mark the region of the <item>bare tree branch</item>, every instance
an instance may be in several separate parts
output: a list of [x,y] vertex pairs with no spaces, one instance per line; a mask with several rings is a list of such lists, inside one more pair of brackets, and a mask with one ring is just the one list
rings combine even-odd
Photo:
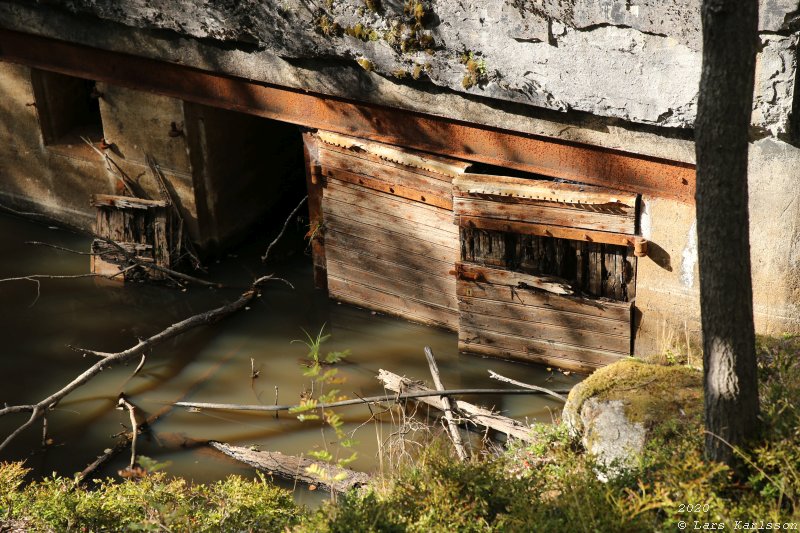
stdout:
[[113,353],[82,349],[77,350],[83,353],[100,357],[102,359],[95,363],[65,386],[34,405],[25,405],[7,406],[0,410],[0,416],[21,412],[31,412],[31,417],[0,444],[0,452],[26,428],[43,416],[46,411],[51,409],[63,398],[93,378],[103,370],[117,364],[125,363],[141,355],[147,350],[197,327],[214,323],[242,309],[256,297],[260,292],[262,285],[268,281],[275,280],[285,281],[271,276],[263,276],[255,281],[249,289],[233,302],[199,314],[194,315],[170,326],[158,333],[146,339],[140,340],[133,346],[125,350]]
[[[328,403],[317,403],[314,408],[331,408],[373,403],[377,403],[405,399],[423,398],[441,396],[445,397],[463,395],[500,395],[505,394],[516,395],[541,394],[541,392],[528,389],[450,389],[448,390],[427,390],[396,394],[364,397]],[[175,406],[188,408],[194,410],[220,410],[264,412],[287,411],[308,406],[302,405],[275,405],[214,403],[200,402],[175,402]]]
[[308,196],[306,195],[295,208],[290,214],[285,221],[283,226],[280,232],[277,236],[269,245],[265,253],[261,258],[262,262],[266,262],[269,256],[271,250],[276,243],[281,239],[287,228],[289,223],[303,204],[307,201]]
[[554,397],[563,402],[567,402],[567,398],[560,394],[550,389],[538,386],[528,384],[509,378],[503,376],[489,369],[490,378],[515,385],[519,387],[527,388],[532,390],[536,390]]

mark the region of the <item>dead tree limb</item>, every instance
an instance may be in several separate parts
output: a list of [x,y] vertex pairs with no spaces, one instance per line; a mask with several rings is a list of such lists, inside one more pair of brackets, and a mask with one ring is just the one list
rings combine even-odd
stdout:
[[307,201],[308,196],[306,195],[294,209],[289,215],[285,221],[280,232],[274,240],[269,244],[267,249],[265,253],[261,258],[262,262],[266,262],[269,256],[270,252],[273,247],[281,238],[285,232],[287,228],[289,223],[303,204]]
[[[450,398],[446,396],[440,396],[439,399],[444,409],[444,414],[450,436],[459,459],[463,461],[467,459],[468,455],[464,447],[459,429],[454,417],[453,411]],[[426,346],[424,350],[434,384],[437,389],[441,390],[445,390],[433,353],[430,347]]]
[[199,258],[198,254],[191,241],[184,232],[186,225],[178,206],[167,186],[167,182],[159,166],[152,156],[145,154],[145,158],[150,170],[158,184],[159,188],[164,199],[168,201],[177,220],[179,225],[179,232],[178,241],[180,246],[185,246],[186,252],[190,259],[193,267],[197,270],[206,272]]
[[521,387],[542,392],[556,398],[561,401],[566,403],[567,398],[560,394],[550,389],[534,385],[527,384],[501,375],[489,369],[490,378],[515,385]]
[[[402,399],[413,399],[440,396],[473,395],[524,394],[541,394],[540,392],[527,389],[465,389],[433,390],[424,388],[398,394],[363,397],[329,403],[318,403],[315,408],[332,408],[391,401]],[[272,405],[250,404],[213,403],[203,402],[175,402],[175,406],[198,410],[220,410],[266,412],[287,411],[304,407],[308,405]]]
[[[454,406],[460,417],[477,425],[484,426],[518,439],[531,443],[535,440],[529,427],[513,419],[501,415],[495,412],[464,401],[456,401]],[[421,402],[440,410],[444,409],[441,399],[429,392],[434,392],[422,384],[381,369],[378,375],[378,380],[382,382],[386,389],[398,393],[400,398],[405,395],[409,396],[413,393],[422,393],[419,397]],[[533,391],[529,389],[508,389],[512,390],[525,390],[530,393],[541,393],[541,391]],[[509,392],[500,388],[498,394]]]
[[[122,440],[99,456],[80,473],[77,478],[78,483],[82,483],[85,479],[110,460],[121,453],[131,445],[133,438],[131,433],[127,433]],[[235,355],[235,352],[231,352],[224,357],[195,380],[179,395],[176,401],[179,401],[187,396],[197,389],[197,387],[206,382],[225,364]],[[169,415],[175,409],[174,402],[164,406],[154,413],[147,417],[146,421],[139,425],[140,431],[144,428],[152,428],[155,423]]]
[[136,449],[137,437],[139,433],[139,426],[136,415],[136,407],[127,400],[124,395],[120,395],[118,402],[118,409],[127,409],[131,424],[131,440],[130,444],[131,450],[131,456],[129,468],[132,471],[136,462]]
[[[368,474],[301,457],[286,455],[279,452],[259,451],[215,441],[210,441],[209,446],[230,457],[254,467],[259,470],[282,477],[312,485],[317,485],[329,491],[343,492],[369,484],[372,479]],[[324,472],[324,475],[318,475],[317,471]]]
[[263,284],[271,280],[280,280],[271,276],[263,276],[255,281],[249,289],[233,302],[205,312],[194,315],[170,326],[158,333],[146,339],[140,340],[133,346],[125,350],[113,353],[96,351],[80,348],[75,348],[78,352],[102,358],[65,386],[36,404],[8,406],[0,410],[0,416],[16,413],[31,412],[29,419],[18,428],[0,444],[0,452],[18,435],[56,405],[59,401],[106,369],[114,365],[125,363],[141,355],[149,349],[199,326],[212,324],[242,309],[260,293]]

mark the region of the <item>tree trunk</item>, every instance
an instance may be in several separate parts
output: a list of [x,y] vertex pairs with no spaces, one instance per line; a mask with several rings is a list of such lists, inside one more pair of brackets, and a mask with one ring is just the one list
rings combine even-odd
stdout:
[[707,459],[737,466],[737,457],[730,446],[740,446],[758,430],[758,404],[749,237],[747,169],[748,155],[748,140],[754,85],[758,6],[757,0],[702,0],[703,59],[695,134],[697,163],[697,188],[696,201],[704,364],[706,434],[705,447]]

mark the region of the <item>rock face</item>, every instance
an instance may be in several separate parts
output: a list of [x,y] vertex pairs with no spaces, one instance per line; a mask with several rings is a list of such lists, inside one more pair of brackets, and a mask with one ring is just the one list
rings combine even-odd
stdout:
[[667,425],[672,432],[681,427],[686,428],[702,422],[702,372],[685,367],[655,365],[629,359],[620,361],[597,371],[572,390],[563,411],[563,419],[573,437],[580,439],[587,451],[595,457],[601,466],[600,476],[613,476],[636,466],[650,439],[663,432]]
[[[41,4],[142,29],[163,30],[245,51],[267,51],[290,61],[347,60],[401,83],[426,85],[432,90],[444,88],[487,98],[512,101],[561,111],[574,110],[646,124],[680,128],[693,126],[701,64],[700,0],[396,0],[284,0],[280,2],[173,0],[40,0]],[[786,131],[794,89],[796,35],[792,35],[797,15],[797,1],[761,0],[761,42],[753,124],[774,134]]]

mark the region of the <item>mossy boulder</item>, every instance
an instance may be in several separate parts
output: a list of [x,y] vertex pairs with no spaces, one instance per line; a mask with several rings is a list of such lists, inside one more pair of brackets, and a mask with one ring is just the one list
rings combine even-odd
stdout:
[[683,366],[666,366],[647,363],[631,358],[618,361],[597,371],[572,389],[563,411],[563,419],[573,437],[580,439],[588,452],[612,475],[636,466],[647,444],[654,436],[663,434],[666,427],[673,431],[679,426],[688,431],[702,423],[702,372]]

